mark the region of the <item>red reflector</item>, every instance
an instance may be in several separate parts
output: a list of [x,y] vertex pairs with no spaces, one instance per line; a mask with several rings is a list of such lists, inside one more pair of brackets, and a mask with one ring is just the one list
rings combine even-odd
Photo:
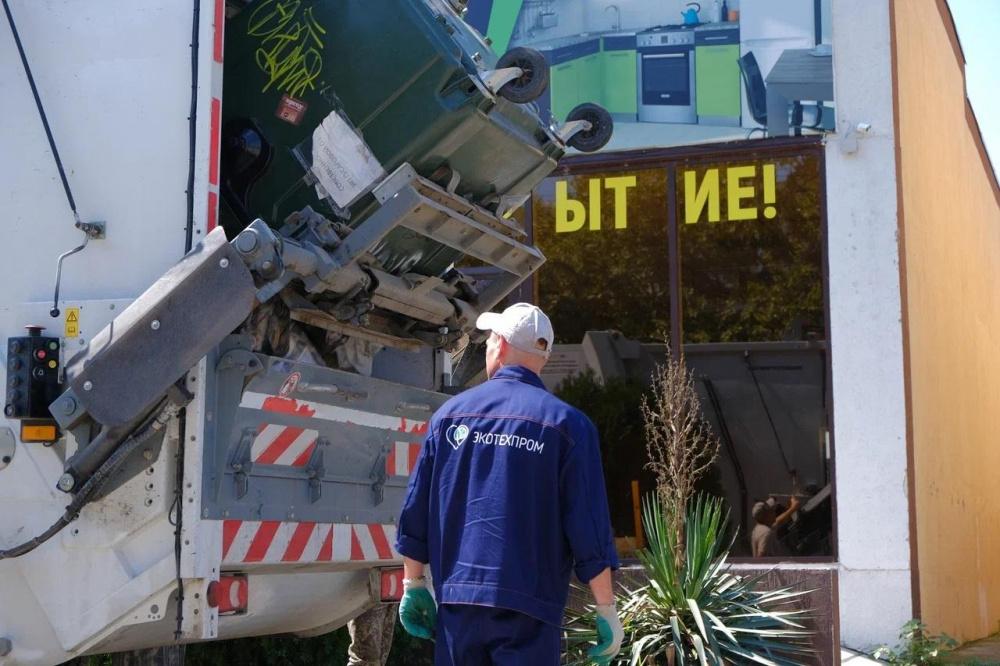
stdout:
[[382,602],[398,601],[402,598],[403,592],[403,585],[404,571],[402,567],[396,568],[386,568],[380,570],[380,577],[381,583],[380,598]]
[[209,606],[218,609],[220,615],[246,614],[248,607],[249,588],[247,576],[239,574],[221,576],[219,581],[210,583],[207,592],[207,602]]

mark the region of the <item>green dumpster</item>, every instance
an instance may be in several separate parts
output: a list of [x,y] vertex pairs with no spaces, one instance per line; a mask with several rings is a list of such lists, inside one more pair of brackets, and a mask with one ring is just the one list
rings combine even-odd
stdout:
[[[341,174],[363,187],[381,168],[387,173],[408,162],[422,175],[480,206],[502,214],[508,204],[522,199],[554,168],[566,145],[541,122],[532,104],[517,104],[489,91],[482,74],[496,67],[497,57],[477,33],[458,16],[446,0],[256,0],[226,26],[223,113],[223,223],[230,235],[258,217],[279,227],[288,215],[308,205],[329,217],[343,219],[355,227],[378,206],[372,196],[347,188],[339,193],[315,176],[318,159],[332,176],[367,145],[374,156],[361,166],[362,174]],[[429,276],[444,272],[462,253],[396,229],[380,248],[375,259],[388,270],[414,270]],[[331,143],[326,133],[353,126],[364,142]]]

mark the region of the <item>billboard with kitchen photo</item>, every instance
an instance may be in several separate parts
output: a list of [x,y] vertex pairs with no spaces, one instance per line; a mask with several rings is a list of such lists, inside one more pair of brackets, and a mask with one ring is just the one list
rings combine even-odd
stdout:
[[814,133],[833,130],[834,111],[830,0],[616,0],[469,0],[465,19],[488,38],[499,56],[518,48],[535,49],[549,66],[549,88],[534,102],[543,118],[558,126],[581,116],[581,104],[596,104],[609,111],[614,123],[613,137],[603,150],[622,150]]

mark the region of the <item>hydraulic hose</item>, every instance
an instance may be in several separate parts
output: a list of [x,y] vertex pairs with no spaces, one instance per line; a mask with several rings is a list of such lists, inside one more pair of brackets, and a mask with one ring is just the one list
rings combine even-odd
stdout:
[[107,460],[88,480],[74,496],[73,500],[67,505],[63,514],[56,522],[41,534],[12,548],[0,551],[0,560],[20,557],[32,551],[50,539],[77,518],[82,509],[106,484],[114,472],[118,470],[130,454],[139,446],[163,429],[172,417],[180,411],[181,406],[171,402],[167,402],[133,434],[127,438]]

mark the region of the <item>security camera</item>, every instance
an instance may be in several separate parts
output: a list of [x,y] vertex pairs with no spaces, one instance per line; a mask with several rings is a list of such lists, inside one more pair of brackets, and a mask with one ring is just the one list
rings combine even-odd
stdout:
[[857,133],[865,134],[869,133],[871,129],[871,124],[862,122],[857,124],[856,129]]

